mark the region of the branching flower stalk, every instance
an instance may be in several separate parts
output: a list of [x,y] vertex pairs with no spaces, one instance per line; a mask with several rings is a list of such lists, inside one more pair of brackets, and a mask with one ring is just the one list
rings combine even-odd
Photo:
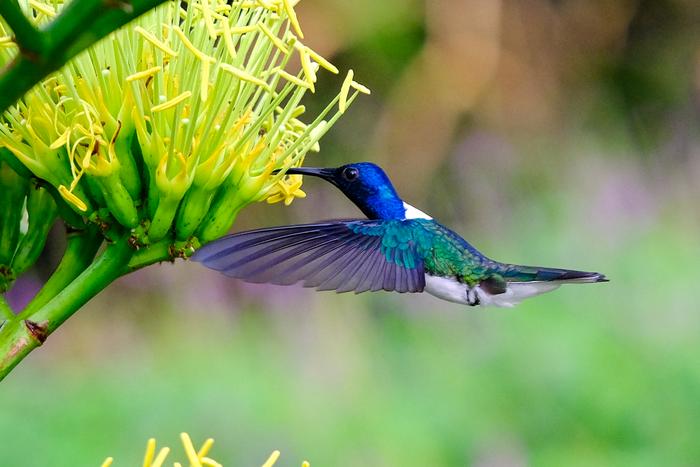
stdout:
[[[74,57],[65,67],[44,79],[5,111],[0,122],[0,217],[0,292],[6,293],[17,275],[29,268],[41,253],[48,231],[58,216],[70,227],[67,253],[48,282],[25,310],[14,316],[4,300],[0,303],[5,322],[0,331],[0,379],[93,295],[122,275],[154,263],[188,257],[198,246],[227,233],[241,208],[258,201],[291,203],[295,197],[303,197],[301,176],[285,176],[285,169],[301,165],[308,151],[319,151],[318,142],[359,93],[370,92],[348,74],[338,96],[306,124],[302,100],[307,92],[314,92],[318,72],[339,72],[332,64],[305,45],[292,0],[193,0],[166,2]],[[46,29],[71,6],[58,0],[20,0],[18,5],[31,28]],[[0,65],[14,63],[23,52],[19,31],[12,35],[12,15],[0,22]],[[297,73],[290,72],[288,64],[294,58],[302,65]],[[95,256],[104,242],[103,252]]]

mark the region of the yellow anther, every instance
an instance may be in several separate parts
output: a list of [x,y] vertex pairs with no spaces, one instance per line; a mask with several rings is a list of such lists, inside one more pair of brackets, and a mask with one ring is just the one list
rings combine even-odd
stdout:
[[305,38],[302,31],[297,17],[293,7],[289,0],[282,0],[283,6],[285,11],[292,26],[292,27],[299,38],[301,39]]
[[216,39],[218,36],[212,17],[212,11],[209,6],[209,0],[201,0],[201,9],[206,27],[208,32],[211,39]]
[[347,101],[350,89],[351,84],[353,81],[354,72],[351,68],[348,72],[346,77],[341,87],[339,95],[339,110],[341,114],[345,112],[347,107]]
[[302,466],[303,467],[310,467],[310,463],[307,461],[303,461]]
[[257,30],[257,25],[250,25],[246,26],[243,26],[231,27],[230,30],[233,34],[239,34],[237,35],[253,32]]
[[114,459],[111,457],[109,457],[105,459],[105,460],[101,465],[101,467],[110,467],[112,464]]
[[209,61],[215,64],[216,60],[212,57],[207,55],[202,52],[193,45],[179,26],[175,26],[171,29],[173,29],[187,49],[195,55],[199,60],[204,61]]
[[166,447],[165,447],[161,449],[156,457],[150,467],[162,467],[163,463],[167,457],[170,451],[170,448]]
[[300,53],[302,49],[306,51],[314,61],[316,61],[320,66],[329,71],[337,75],[339,72],[338,68],[336,67],[326,59],[312,49],[306,46],[299,42],[295,42],[294,46]]
[[221,464],[210,458],[206,457],[201,457],[201,462],[202,466],[209,467],[223,467],[222,464]]
[[237,54],[233,42],[232,37],[232,33],[230,24],[230,20],[227,16],[223,22],[224,35],[223,33],[226,48],[231,58],[236,58]]
[[258,23],[257,26],[272,42],[282,53],[287,54],[289,53],[284,42],[262,23]]
[[202,446],[197,453],[198,457],[202,458],[206,456],[208,456],[207,455],[211,449],[214,443],[214,439],[212,438],[208,438],[203,444]]
[[126,77],[126,82],[131,82],[152,77],[163,69],[159,66],[155,66],[146,70],[132,74]]
[[183,432],[180,436],[184,449],[190,463],[190,467],[202,467],[200,460],[196,452],[192,443],[191,439],[188,434]]
[[152,463],[155,453],[156,445],[156,441],[154,438],[150,438],[147,443],[146,450],[144,457],[143,463],[143,467],[151,467]]
[[186,91],[172,99],[161,104],[155,106],[151,108],[152,113],[159,112],[173,107],[185,100],[191,97],[192,93],[191,91]]
[[313,91],[313,84],[311,84],[281,69],[276,69],[276,73],[286,80],[300,87],[304,87]]
[[313,85],[316,81],[316,71],[312,65],[308,51],[304,48],[299,50],[302,67],[307,82],[311,85],[313,90]]
[[276,450],[269,456],[269,457],[266,461],[262,466],[263,467],[273,467],[275,463],[276,463],[280,456],[280,451]]
[[152,34],[141,27],[137,25],[133,30],[142,36],[142,37],[164,53],[172,57],[176,57],[178,55],[177,52],[172,49],[163,42],[157,38]]
[[80,198],[75,195],[67,188],[63,185],[59,185],[58,190],[61,195],[66,201],[74,206],[79,210],[83,212],[87,212],[87,206]]
[[244,81],[250,82],[259,86],[263,87],[269,91],[271,91],[269,85],[264,81],[252,75],[245,71],[231,65],[224,63],[220,63],[220,68],[227,72]]
[[369,95],[371,94],[371,90],[367,87],[353,80],[350,84],[351,87],[356,90],[364,94]]

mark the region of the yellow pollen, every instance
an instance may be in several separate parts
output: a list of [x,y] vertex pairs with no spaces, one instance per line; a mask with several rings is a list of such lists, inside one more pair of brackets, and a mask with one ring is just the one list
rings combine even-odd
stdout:
[[346,111],[347,105],[348,94],[349,94],[351,84],[353,80],[354,73],[351,68],[348,72],[346,77],[341,87],[339,95],[339,100],[338,104],[340,113],[342,114]]
[[257,85],[265,88],[266,90],[271,91],[269,85],[264,81],[250,74],[245,71],[225,63],[220,63],[220,68],[229,73],[242,80],[250,82]]
[[151,112],[159,112],[173,107],[185,100],[191,97],[192,93],[191,91],[186,91],[172,99],[161,104],[155,106],[151,108]]
[[274,35],[270,29],[266,27],[263,23],[258,23],[257,26],[273,43],[283,54],[288,54],[289,52],[286,47],[284,43],[278,36]]
[[137,25],[133,30],[139,34],[146,40],[166,54],[172,57],[176,57],[178,55],[177,52],[172,49],[153,35],[141,27]]
[[299,22],[293,7],[289,0],[282,0],[283,5],[284,9],[295,32],[299,38],[303,39],[304,37],[303,33],[300,26]]
[[156,66],[146,70],[132,74],[126,77],[126,82],[131,82],[143,79],[146,79],[153,76],[162,70],[161,66]]

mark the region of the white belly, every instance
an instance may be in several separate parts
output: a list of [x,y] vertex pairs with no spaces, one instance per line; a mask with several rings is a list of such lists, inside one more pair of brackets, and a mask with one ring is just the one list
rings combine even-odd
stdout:
[[457,303],[470,305],[476,303],[478,297],[478,304],[482,306],[512,307],[520,303],[523,299],[551,291],[559,287],[560,283],[550,282],[509,282],[504,293],[495,295],[490,294],[478,286],[471,288],[451,277],[439,277],[426,274],[425,279],[426,285],[424,291],[445,300]]

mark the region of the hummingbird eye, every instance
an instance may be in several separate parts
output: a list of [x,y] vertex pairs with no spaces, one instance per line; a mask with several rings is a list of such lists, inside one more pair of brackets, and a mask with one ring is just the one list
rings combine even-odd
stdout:
[[347,181],[351,182],[355,180],[359,177],[359,171],[357,168],[351,167],[346,167],[342,172],[342,177]]

